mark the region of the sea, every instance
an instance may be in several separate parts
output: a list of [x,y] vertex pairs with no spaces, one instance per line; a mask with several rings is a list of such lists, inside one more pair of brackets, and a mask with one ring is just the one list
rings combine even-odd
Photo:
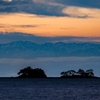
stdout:
[[69,79],[53,78],[41,79],[31,78],[25,79],[27,78],[0,78],[0,100],[100,100],[100,79]]

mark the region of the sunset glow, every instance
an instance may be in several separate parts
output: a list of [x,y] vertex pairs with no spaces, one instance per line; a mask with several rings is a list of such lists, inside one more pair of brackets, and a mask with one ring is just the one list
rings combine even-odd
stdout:
[[24,33],[33,34],[37,36],[52,36],[50,37],[55,36],[78,36],[95,37],[99,37],[100,35],[100,18],[77,18],[69,17],[71,18],[67,17],[57,17],[53,16],[53,17],[44,16],[40,16],[33,14],[18,13],[14,14],[10,13],[12,14],[4,14],[0,15],[0,32],[20,32]]

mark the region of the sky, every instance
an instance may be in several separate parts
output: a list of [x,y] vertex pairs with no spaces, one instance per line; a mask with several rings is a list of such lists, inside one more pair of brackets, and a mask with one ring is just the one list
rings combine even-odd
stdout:
[[[19,40],[26,41],[31,41],[36,43],[40,43],[53,42],[51,43],[60,42],[65,42],[67,43],[72,42],[70,43],[77,42],[86,42],[99,43],[100,41],[100,0],[0,0],[0,44],[3,44],[15,41],[21,41]],[[4,63],[2,59],[0,59],[0,64],[1,66],[3,62]],[[9,66],[12,66],[12,64],[9,64]],[[5,67],[6,65],[8,63],[5,63]],[[62,68],[59,65],[60,69]],[[58,74],[54,75],[57,76]],[[78,58],[77,62],[79,60]],[[94,66],[96,64],[95,62]],[[67,67],[66,63],[64,66],[66,65]],[[10,75],[11,74],[7,75],[10,76]]]
[[11,33],[18,32],[23,33],[32,34],[36,36],[49,37],[67,36],[84,37],[100,37],[100,5],[100,1],[98,0],[75,0],[33,0],[1,0],[0,3],[0,32],[4,34],[5,33]]

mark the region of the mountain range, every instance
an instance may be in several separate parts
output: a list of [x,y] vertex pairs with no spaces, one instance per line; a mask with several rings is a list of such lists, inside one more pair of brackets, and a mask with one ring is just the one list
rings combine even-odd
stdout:
[[40,57],[66,57],[73,56],[77,56],[81,57],[80,56],[84,57],[93,56],[100,56],[100,44],[88,43],[62,43],[64,42],[50,43],[38,44],[28,41],[16,41],[14,42],[13,42],[5,44],[0,44],[0,58],[19,58],[30,59]]

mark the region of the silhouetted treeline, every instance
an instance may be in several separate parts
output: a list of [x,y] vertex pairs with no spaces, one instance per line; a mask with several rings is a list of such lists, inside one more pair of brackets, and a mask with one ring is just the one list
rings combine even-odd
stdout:
[[[40,69],[42,68],[37,68],[33,69],[29,66],[25,68],[20,70],[17,74],[19,75],[18,78],[47,78],[46,74],[45,74],[44,70]],[[96,78],[94,75],[93,69],[91,69],[84,71],[83,69],[79,69],[77,72],[74,70],[70,70],[61,72],[61,78]]]
[[61,72],[61,73],[62,76],[60,77],[65,78],[91,78],[95,77],[94,74],[93,69],[91,69],[84,71],[83,69],[79,69],[77,72],[74,70],[70,70],[63,72]]
[[22,78],[46,78],[47,77],[45,73],[42,69],[38,68],[32,69],[29,65],[29,67],[22,69],[18,72],[18,74],[19,76],[17,77]]

